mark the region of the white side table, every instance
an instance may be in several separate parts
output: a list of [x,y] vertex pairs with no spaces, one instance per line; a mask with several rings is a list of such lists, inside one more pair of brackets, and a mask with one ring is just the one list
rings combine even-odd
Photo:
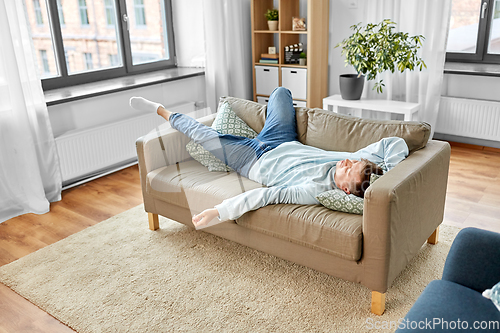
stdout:
[[323,99],[323,109],[330,110],[329,107],[332,106],[334,112],[338,113],[338,107],[344,107],[364,110],[382,111],[391,113],[404,114],[404,120],[408,121],[412,120],[413,114],[419,110],[420,104],[418,103],[413,103],[389,100],[364,99],[358,100],[345,100],[339,95],[333,95]]

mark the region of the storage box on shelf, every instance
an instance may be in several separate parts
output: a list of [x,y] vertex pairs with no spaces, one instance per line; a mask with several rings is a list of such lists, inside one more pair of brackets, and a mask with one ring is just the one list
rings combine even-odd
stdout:
[[[254,95],[254,101],[263,101],[260,97],[267,98],[275,87],[284,86],[291,90],[296,104],[322,108],[322,99],[328,95],[327,88],[328,58],[328,44],[329,0],[252,0],[251,16],[252,30],[252,48]],[[302,43],[303,50],[307,55],[307,66],[285,63],[285,46]],[[276,3],[279,11],[279,20],[278,31],[269,31],[264,13],[269,9],[274,8]],[[307,31],[293,31],[292,23],[294,17],[303,17],[306,16]],[[301,1],[307,4],[307,15],[301,14],[300,9]],[[277,56],[269,56],[269,47],[275,47]],[[277,64],[271,59],[278,58]]]
[[307,99],[307,69],[301,68],[281,67],[282,86],[287,88],[291,91],[292,95],[295,99]]

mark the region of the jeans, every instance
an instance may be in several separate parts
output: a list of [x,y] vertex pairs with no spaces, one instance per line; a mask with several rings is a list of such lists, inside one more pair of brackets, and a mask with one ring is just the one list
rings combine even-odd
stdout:
[[271,94],[267,108],[267,115],[264,127],[257,137],[253,139],[234,135],[225,134],[221,134],[214,129],[202,124],[190,117],[185,115],[176,113],[171,115],[169,120],[172,127],[189,137],[195,142],[201,145],[219,159],[243,176],[248,177],[249,170],[262,155],[283,143],[297,140],[295,110],[293,106],[292,97],[289,90],[282,87],[278,87]]

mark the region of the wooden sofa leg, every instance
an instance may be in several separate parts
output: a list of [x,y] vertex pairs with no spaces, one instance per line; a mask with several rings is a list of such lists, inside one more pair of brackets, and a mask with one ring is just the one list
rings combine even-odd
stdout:
[[158,214],[148,213],[149,227],[150,230],[155,230],[159,229],[159,218]]
[[439,230],[439,226],[438,226],[433,233],[428,239],[427,242],[434,245],[438,243]]
[[372,291],[371,310],[371,312],[377,315],[381,315],[384,313],[385,309],[385,293],[381,293],[376,291]]

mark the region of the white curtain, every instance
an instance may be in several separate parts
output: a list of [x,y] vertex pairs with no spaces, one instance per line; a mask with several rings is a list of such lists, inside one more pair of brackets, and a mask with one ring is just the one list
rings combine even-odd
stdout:
[[[402,73],[385,72],[379,76],[385,84],[384,91],[382,95],[373,90],[374,81],[368,81],[363,93],[363,97],[404,101],[420,103],[420,108],[417,120],[429,123],[432,127],[431,139],[434,132],[438,114],[444,70],[447,37],[451,12],[451,0],[366,0],[363,23],[377,23],[385,19],[390,19],[397,23],[396,29],[414,35],[420,34],[424,36],[425,40],[419,54],[428,66],[422,71],[406,71]],[[389,114],[377,115],[373,114],[369,117],[391,119]]]
[[24,1],[0,0],[0,147],[0,223],[15,216],[30,212],[40,214],[49,212],[49,202],[60,200],[61,194],[61,178],[57,153],[38,72],[24,7]]
[[206,63],[205,72],[207,96],[207,105],[215,113],[220,96],[230,96],[248,99],[252,99],[252,76],[250,4],[249,0],[203,0]]

